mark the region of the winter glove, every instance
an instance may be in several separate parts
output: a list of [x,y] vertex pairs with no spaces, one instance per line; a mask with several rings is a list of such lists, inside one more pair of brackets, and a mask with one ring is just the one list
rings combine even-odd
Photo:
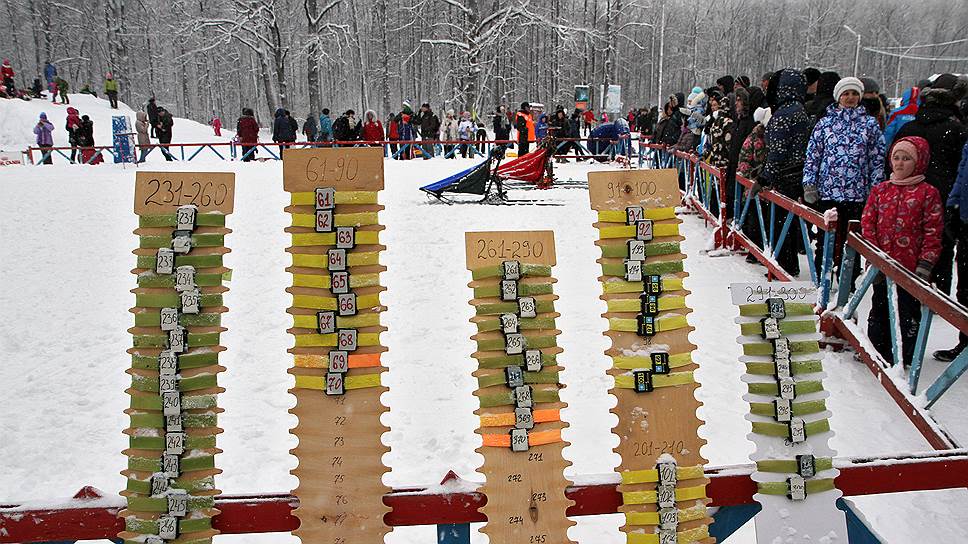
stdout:
[[761,184],[757,181],[754,181],[750,189],[749,199],[755,198],[764,188]]
[[819,200],[819,196],[817,188],[815,185],[805,185],[804,188],[804,201],[809,204],[815,204]]
[[823,213],[823,217],[826,225],[828,226],[830,225],[838,220],[838,212],[836,208],[830,208]]
[[932,263],[925,260],[919,260],[916,267],[915,274],[920,278],[926,282],[931,284],[931,278],[933,267]]

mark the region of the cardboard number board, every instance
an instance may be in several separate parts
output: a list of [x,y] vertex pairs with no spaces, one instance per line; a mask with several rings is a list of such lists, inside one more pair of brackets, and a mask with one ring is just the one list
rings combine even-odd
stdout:
[[614,364],[608,372],[616,382],[610,392],[618,400],[611,412],[619,418],[614,431],[620,438],[616,451],[620,456],[621,491],[626,522],[622,528],[629,542],[714,542],[707,529],[711,520],[706,511],[706,483],[700,449],[706,442],[696,434],[702,422],[695,413],[700,405],[695,396],[697,385],[693,373],[698,366],[693,354],[695,347],[689,339],[687,291],[683,286],[685,257],[680,246],[682,240],[675,208],[680,202],[676,170],[627,170],[589,172],[589,196],[598,219],[594,226],[598,229],[603,295],[606,305],[611,346],[606,352]]
[[289,411],[299,418],[293,431],[300,443],[292,452],[299,461],[292,473],[300,480],[295,492],[300,504],[294,512],[301,522],[294,534],[304,542],[325,543],[381,542],[389,530],[382,518],[388,510],[382,500],[388,489],[381,481],[386,470],[381,457],[390,450],[380,440],[388,429],[379,421],[386,408],[381,402],[384,347],[379,336],[383,332],[380,275],[387,269],[380,264],[381,243],[378,213],[385,208],[378,203],[378,194],[383,188],[383,157],[379,148],[340,148],[326,149],[286,150],[283,161],[284,189],[291,194],[291,204],[285,209],[291,216],[290,236],[293,286],[287,289],[294,302],[288,310],[292,318],[294,366],[289,370],[296,380],[292,391],[297,404]]
[[845,516],[835,505],[842,494],[833,484],[839,472],[831,462],[837,453],[828,444],[832,436],[823,381],[826,376],[819,344],[818,317],[815,312],[818,296],[817,286],[807,282],[765,283],[733,283],[730,287],[732,301],[739,309],[740,335],[737,339],[743,350],[741,360],[746,370],[742,378],[748,392],[743,397],[751,408],[745,419],[751,422],[752,433],[747,436],[756,446],[750,457],[757,465],[752,477],[758,487],[754,497],[763,507],[755,519],[758,542],[810,543],[824,541],[844,541],[848,539]]
[[137,172],[136,176],[134,209],[139,218],[139,226],[134,232],[139,238],[134,273],[137,277],[132,334],[130,385],[129,427],[123,432],[129,437],[128,466],[122,473],[126,478],[126,508],[119,513],[126,527],[117,537],[126,543],[209,542],[218,531],[212,528],[212,519],[218,512],[214,507],[214,497],[219,494],[214,477],[221,472],[215,465],[216,436],[223,431],[218,427],[218,394],[224,391],[217,383],[217,375],[224,370],[218,361],[221,351],[222,315],[228,310],[222,298],[228,290],[222,283],[231,273],[224,265],[226,226],[226,216],[234,210],[234,173]]
[[482,531],[496,544],[568,543],[567,530],[572,524],[564,515],[572,502],[564,496],[569,482],[562,473],[569,464],[560,454],[567,443],[561,440],[561,431],[568,425],[560,419],[560,411],[567,405],[559,400],[561,366],[558,357],[562,351],[558,346],[554,302],[552,268],[556,261],[553,231],[524,231],[519,232],[465,232],[466,264],[472,275],[474,316],[477,369],[473,374],[478,381],[478,410],[483,446],[477,451],[485,457],[482,471],[487,479],[483,489],[488,501],[480,510],[489,518]]

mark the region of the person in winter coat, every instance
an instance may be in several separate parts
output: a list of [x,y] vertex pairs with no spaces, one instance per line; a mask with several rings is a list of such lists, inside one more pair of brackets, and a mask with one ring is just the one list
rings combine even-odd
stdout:
[[[950,74],[944,74],[935,79],[931,87],[920,93],[921,103],[914,119],[903,126],[897,133],[897,137],[919,136],[928,141],[931,156],[925,175],[927,182],[938,189],[943,201],[947,201],[958,172],[962,149],[966,140],[966,126],[959,120],[958,102],[968,93],[968,82]],[[942,240],[942,251],[932,278],[937,287],[946,293],[951,291],[953,254],[960,223],[954,215],[947,213],[945,219],[946,228]]]
[[298,138],[299,126],[299,122],[294,118],[289,110],[285,110],[284,113],[289,125],[290,132],[294,135],[294,142]]
[[535,129],[529,102],[522,102],[520,109],[516,114],[514,125],[518,135],[518,157],[522,156],[526,154],[530,151],[530,143],[534,138]]
[[754,111],[753,118],[754,124],[750,133],[743,142],[740,152],[736,173],[752,181],[757,181],[767,158],[768,152],[765,140],[765,132],[771,118],[771,110],[767,107],[760,107]]
[[400,133],[399,129],[400,123],[395,114],[390,113],[387,118],[387,132],[386,136],[387,140],[391,142],[389,145],[390,152],[390,156],[394,157],[397,153],[399,147],[396,141],[399,141],[400,137]]
[[213,115],[211,119],[210,124],[213,128],[214,134],[217,137],[221,137],[221,133],[222,123],[220,119],[213,110]]
[[546,137],[548,129],[548,118],[546,113],[542,113],[538,118],[534,128],[535,140],[536,142],[542,140]]
[[671,95],[663,107],[663,111],[658,120],[655,132],[655,142],[667,146],[671,146],[676,144],[681,136],[682,132],[683,118],[679,110],[679,104],[677,95]]
[[[455,113],[453,109],[448,109],[445,113],[445,117],[441,125],[440,138],[445,142],[458,141],[458,121],[455,117]],[[443,146],[445,158],[456,158],[456,153],[453,152],[454,148],[454,144],[444,143]]]
[[475,132],[476,150],[478,154],[483,155],[485,154],[485,142],[488,138],[487,130],[483,121],[475,116],[475,124],[476,128]]
[[78,153],[78,147],[80,144],[77,133],[80,128],[82,120],[77,109],[68,106],[67,111],[68,115],[67,116],[65,125],[65,129],[68,134],[68,140],[69,144],[72,148],[71,157],[71,164],[75,163]]
[[156,137],[156,126],[158,122],[158,111],[159,107],[156,103],[156,99],[152,95],[149,99],[145,108],[147,113],[151,131],[151,137]]
[[286,149],[292,145],[296,140],[296,132],[291,125],[289,116],[287,115],[286,110],[282,108],[278,108],[275,113],[273,124],[273,132],[272,141],[279,143],[280,156],[284,153]]
[[470,112],[463,112],[457,128],[458,134],[458,138],[460,141],[461,154],[463,158],[467,158],[470,151],[470,146],[469,142],[474,139],[476,128],[473,122],[472,123]]
[[822,72],[817,82],[816,92],[812,100],[805,104],[805,110],[815,123],[825,115],[828,107],[836,102],[833,94],[835,88],[841,77],[835,72]]
[[172,161],[173,159],[166,144],[170,144],[172,139],[173,119],[170,113],[164,107],[159,107],[158,112],[158,122],[155,126],[158,139],[160,144],[162,144],[160,148],[167,161]]
[[[705,161],[723,172],[728,168],[730,144],[732,136],[731,129],[733,121],[728,113],[728,99],[717,91],[711,91],[708,106],[709,110],[706,121],[707,142],[704,148]],[[732,84],[732,78],[728,81]],[[728,198],[732,195],[727,193]]]
[[149,126],[147,114],[142,111],[138,111],[136,114],[135,128],[137,140],[137,144],[140,150],[138,162],[144,162],[146,155],[150,149]]
[[[382,123],[376,115],[375,110],[367,110],[364,116],[365,121],[363,124],[361,134],[362,140],[370,142],[378,142],[383,140],[384,136],[384,131]],[[374,146],[380,147],[383,144],[371,144]]]
[[708,98],[704,91],[699,87],[694,87],[686,100],[686,107],[680,107],[679,110],[685,120],[686,130],[682,132],[675,145],[675,150],[691,153],[695,153],[703,129],[705,124],[705,112],[708,102]]
[[0,68],[0,79],[5,87],[9,96],[17,96],[14,77],[15,73],[12,67],[9,59],[5,58]]
[[733,95],[730,116],[731,120],[728,136],[728,143],[726,153],[726,165],[724,179],[725,186],[727,219],[734,217],[734,204],[736,188],[736,175],[742,149],[744,142],[752,131],[755,124],[753,113],[758,106],[762,99],[762,92],[756,87],[751,92],[739,86]]
[[361,122],[355,118],[355,114],[354,110],[347,110],[344,114],[335,121],[333,126],[335,142],[350,142],[359,140],[362,132]]
[[[412,118],[410,113],[401,112],[399,124],[399,133],[400,141],[405,142],[411,142],[416,139],[415,130],[412,122]],[[410,144],[400,144],[406,147],[400,151],[399,160],[409,160],[412,158],[413,150],[413,146]]]
[[495,137],[496,140],[510,140],[511,123],[507,115],[507,110],[506,106],[502,105],[496,108],[492,123]]
[[868,114],[876,119],[882,131],[886,125],[886,120],[885,107],[880,97],[880,88],[876,81],[870,78],[861,78],[860,80],[864,87],[864,92],[861,98],[861,104],[865,109]]
[[[776,83],[771,108],[775,108],[764,135],[764,141],[767,147],[767,156],[757,182],[760,186],[772,188],[781,194],[795,200],[803,195],[802,182],[804,157],[813,122],[804,110],[803,102],[806,91],[806,79],[798,70],[784,69],[775,74]],[[794,237],[789,237],[780,250],[777,259],[782,268],[795,276],[799,274],[798,246]],[[780,232],[785,215],[777,212],[774,216],[774,232]],[[769,89],[765,95],[770,96]]]
[[94,130],[93,122],[88,115],[81,116],[81,122],[80,126],[77,130],[77,136],[78,142],[81,147],[81,163],[88,164],[92,165],[102,163],[102,158],[100,152],[95,149]]
[[44,77],[49,89],[51,83],[53,83],[55,78],[57,75],[57,69],[49,60],[45,62],[44,71]]
[[318,129],[315,115],[310,114],[306,119],[302,127],[302,134],[304,135],[307,142],[316,142],[318,135]]
[[236,134],[242,149],[242,160],[246,162],[254,160],[256,157],[260,126],[254,115],[254,111],[250,108],[243,108],[242,115],[237,121]]
[[[863,88],[861,80],[847,76],[839,82],[833,93],[839,102],[828,107],[827,114],[818,122],[809,139],[803,171],[804,202],[815,206],[821,213],[836,207],[838,218],[834,259],[835,264],[839,266],[847,234],[848,222],[860,219],[871,188],[883,179],[885,147],[883,136],[876,120],[860,104]],[[856,259],[852,277],[852,283],[860,273],[860,262]],[[823,251],[817,251],[818,263]]]
[[109,72],[106,75],[104,86],[105,92],[109,99],[111,108],[116,110],[118,107],[118,82],[113,77],[113,73]]
[[68,95],[69,85],[67,81],[62,78],[58,77],[55,81],[56,81],[57,90],[63,104],[68,104],[70,103]]
[[918,109],[920,90],[918,87],[911,87],[902,94],[898,107],[889,114],[884,131],[884,135],[886,146],[890,149],[900,128],[914,119]]
[[[927,141],[919,137],[902,137],[892,147],[890,157],[893,172],[889,180],[874,187],[864,209],[861,221],[863,236],[904,267],[925,281],[930,281],[932,270],[940,255],[942,231],[944,227],[942,200],[937,189],[924,181],[930,153]],[[871,311],[868,318],[868,335],[873,345],[886,361],[893,362],[886,282],[880,278],[874,285]],[[920,302],[902,288],[897,287],[897,305],[902,348],[901,358],[905,367],[911,365],[921,316]]]
[[40,99],[46,98],[43,94],[44,87],[41,83],[39,78],[35,78],[30,88],[30,97]]
[[590,108],[584,111],[582,115],[583,124],[583,128],[586,134],[590,134],[591,130],[595,127],[596,123],[596,118],[593,110]]
[[[957,264],[958,281],[956,293],[957,299],[960,304],[968,306],[968,142],[963,148],[957,177],[955,183],[946,203],[947,209],[945,215],[949,224],[945,226],[949,231],[953,218],[959,219],[957,237]],[[934,358],[940,361],[947,362],[953,361],[968,345],[968,336],[960,332],[958,345],[951,349],[938,350],[933,353]]]
[[420,146],[425,160],[434,157],[436,143],[439,139],[440,135],[441,122],[439,118],[431,109],[429,103],[423,103],[418,112],[412,119],[412,123],[418,127],[421,139],[429,142]]
[[323,108],[322,112],[319,118],[319,125],[318,140],[322,142],[328,142],[333,140],[333,122],[330,116],[330,110],[327,108]]
[[52,133],[54,129],[53,125],[47,118],[46,112],[40,112],[38,123],[34,126],[33,131],[36,137],[37,146],[41,148],[41,152],[43,159],[43,164],[52,165],[52,160],[50,148],[53,147]]

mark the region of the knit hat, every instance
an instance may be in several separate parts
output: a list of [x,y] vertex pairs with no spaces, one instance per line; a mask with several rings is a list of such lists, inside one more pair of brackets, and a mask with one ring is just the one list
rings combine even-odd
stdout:
[[873,93],[880,93],[880,88],[876,81],[870,78],[859,78],[864,88],[864,92]]
[[754,121],[764,126],[768,124],[771,118],[772,112],[771,108],[767,107],[762,107],[755,110],[753,117]]
[[843,93],[849,90],[853,90],[862,95],[864,92],[864,85],[857,77],[844,77],[835,85],[833,96],[836,101],[838,101]]
[[949,90],[953,88],[956,83],[958,79],[955,75],[948,73],[939,75],[932,83],[930,87],[938,89],[945,89]]
[[902,150],[907,152],[915,158],[915,168],[911,176],[923,175],[926,171],[930,158],[930,147],[928,143],[924,138],[916,136],[909,136],[898,139],[892,146],[888,157],[892,157],[895,150]]
[[47,119],[47,115],[45,112],[41,112],[39,115],[39,118],[45,120]]
[[803,73],[806,79],[807,86],[811,85],[819,80],[821,73],[817,68],[809,67],[805,69],[804,68]]

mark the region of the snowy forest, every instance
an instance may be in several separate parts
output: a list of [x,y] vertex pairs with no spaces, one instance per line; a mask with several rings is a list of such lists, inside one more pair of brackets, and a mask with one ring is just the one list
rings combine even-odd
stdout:
[[178,116],[207,120],[212,112],[233,119],[243,107],[252,107],[262,119],[279,106],[301,115],[323,109],[374,109],[384,114],[400,109],[401,100],[480,112],[526,100],[551,104],[569,104],[576,84],[592,84],[594,102],[599,84],[622,84],[625,106],[656,104],[658,96],[713,81],[722,74],[758,76],[766,71],[786,66],[829,69],[851,74],[860,33],[860,73],[876,79],[888,95],[932,73],[964,70],[968,55],[968,10],[965,0],[925,0],[917,3],[867,0],[535,0],[5,0],[0,10],[8,35],[0,52],[15,64],[22,85],[42,76],[44,61],[51,60],[75,91],[88,82],[95,90],[102,88],[104,73],[112,71],[121,84],[120,99],[136,107],[153,95]]

